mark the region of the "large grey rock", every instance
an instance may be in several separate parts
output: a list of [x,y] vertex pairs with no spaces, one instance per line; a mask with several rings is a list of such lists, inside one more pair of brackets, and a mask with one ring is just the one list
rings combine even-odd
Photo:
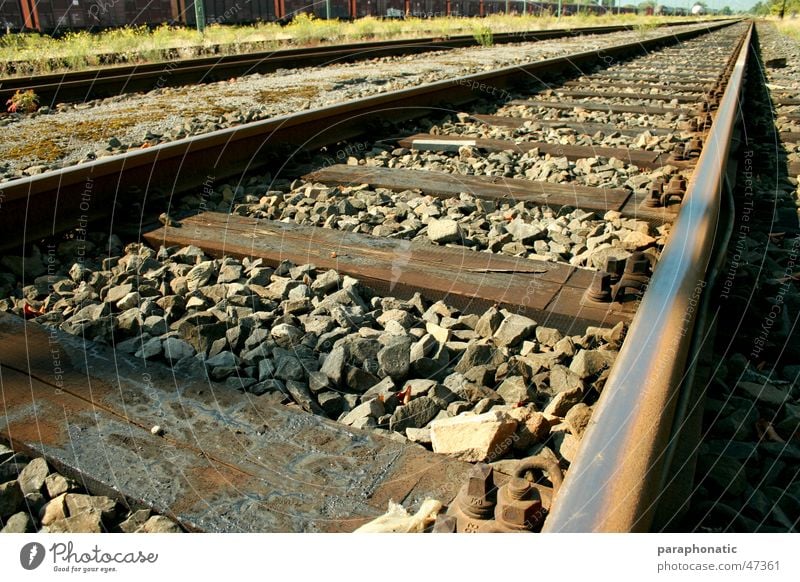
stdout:
[[706,487],[713,487],[712,494],[720,494],[724,493],[733,497],[743,494],[747,486],[747,478],[743,464],[736,459],[726,456],[698,455],[697,470],[699,475],[703,475]]
[[95,496],[83,494],[68,493],[65,497],[65,503],[70,516],[76,516],[86,512],[94,511],[99,513],[104,520],[110,519],[116,516],[117,512],[117,503],[112,499],[105,496]]
[[75,516],[70,516],[62,519],[58,519],[43,527],[41,533],[102,533],[102,527],[101,525],[102,519],[100,512],[92,510],[87,511]]
[[276,393],[287,394],[286,386],[283,381],[275,378],[270,378],[251,385],[247,388],[247,392],[259,396]]
[[279,346],[286,348],[293,347],[300,343],[303,338],[303,331],[292,325],[285,323],[276,325],[272,328],[271,333],[272,338],[276,341]]
[[409,329],[414,325],[416,318],[407,311],[400,309],[392,309],[382,313],[376,320],[380,325],[386,328],[389,322],[397,322],[405,329]]
[[19,534],[30,533],[34,531],[34,527],[29,515],[25,510],[14,514],[6,520],[5,525],[0,531],[0,533],[15,533]]
[[21,490],[25,496],[35,492],[37,493],[42,492],[47,477],[49,473],[49,469],[46,460],[40,457],[32,460],[20,473],[18,479]]
[[427,234],[429,239],[435,243],[442,244],[460,241],[463,236],[460,225],[455,220],[449,219],[431,219],[427,226]]
[[500,326],[503,321],[504,317],[495,307],[490,308],[482,314],[474,330],[483,338],[489,338],[493,336]]
[[74,481],[65,477],[58,473],[50,473],[45,480],[45,487],[48,495],[51,499],[57,497],[62,494],[78,489],[78,484]]
[[535,444],[544,442],[549,436],[550,432],[550,424],[544,415],[531,409],[516,408],[507,413],[518,422],[517,430],[515,434],[516,438],[513,447],[518,450],[525,451],[529,449]]
[[111,287],[106,295],[105,300],[106,302],[115,304],[121,300],[133,291],[133,285],[129,284],[123,284]]
[[239,363],[239,359],[236,355],[229,351],[222,351],[213,357],[206,360],[205,362],[206,366],[211,368],[216,367],[236,367]]
[[306,369],[301,359],[288,352],[276,350],[274,353],[276,367],[275,376],[286,381],[301,381],[305,379],[306,375]]
[[735,390],[741,395],[744,394],[754,399],[763,404],[770,405],[774,407],[778,407],[790,400],[789,393],[770,384],[741,381],[737,383]]
[[308,381],[309,389],[315,394],[327,389],[330,387],[330,382],[326,374],[321,371],[315,371],[308,374]]
[[315,400],[311,392],[305,383],[299,382],[295,380],[286,380],[286,388],[289,393],[296,403],[300,405],[306,411],[314,414],[325,415],[325,412]]
[[257,368],[258,380],[262,381],[274,378],[275,377],[276,367],[273,361],[265,358],[259,361]]
[[193,356],[195,352],[194,348],[187,342],[177,337],[169,337],[163,341],[161,348],[162,347],[166,360],[171,363],[174,363],[184,358]]
[[434,399],[425,396],[410,401],[409,403],[403,406],[399,406],[392,415],[389,424],[390,430],[402,433],[409,427],[418,428],[424,427],[428,423],[436,417],[440,409]]
[[570,369],[562,365],[555,365],[551,370],[549,378],[549,393],[553,395],[562,392],[578,391],[583,392],[585,385],[580,375],[574,372]]
[[397,341],[382,348],[377,354],[377,359],[379,367],[379,376],[390,376],[394,381],[401,381],[407,377],[410,369],[410,343],[407,341]]
[[155,315],[147,316],[142,323],[142,331],[152,336],[157,336],[165,334],[167,331],[167,323],[163,316]]
[[117,302],[116,306],[120,311],[124,311],[136,308],[140,306],[142,300],[140,294],[137,292],[131,292],[126,295]]
[[331,391],[323,391],[318,394],[317,397],[319,404],[329,418],[337,418],[345,409],[346,404],[344,399],[341,394]]
[[501,384],[498,388],[497,392],[507,404],[515,404],[522,403],[533,400],[536,395],[535,389],[521,376],[508,376]]
[[242,270],[242,265],[232,263],[223,265],[220,267],[217,279],[217,284],[230,283],[237,281],[241,278]]
[[463,374],[475,366],[496,364],[498,359],[496,354],[497,348],[491,345],[483,343],[472,342],[468,346],[455,368],[455,371]]
[[354,366],[350,366],[347,371],[346,378],[346,385],[352,392],[362,393],[366,391],[371,387],[380,381],[380,378],[370,372]]
[[644,233],[632,231],[621,240],[621,244],[624,249],[628,251],[640,251],[652,246],[656,243],[656,239]]
[[145,523],[150,518],[151,514],[149,509],[145,508],[134,511],[123,521],[118,525],[122,533],[133,533]]
[[566,462],[571,463],[575,460],[581,440],[569,432],[560,431],[554,433],[552,437],[552,442],[558,456]]
[[579,403],[570,408],[570,409],[565,416],[565,420],[572,434],[581,439],[591,419],[592,412],[592,408],[584,403]]
[[345,415],[340,421],[343,424],[352,426],[364,418],[369,417],[376,419],[384,414],[384,407],[382,402],[376,398],[358,405]]
[[563,337],[563,335],[558,329],[541,326],[536,327],[536,338],[543,346],[552,347],[556,345]]
[[405,432],[406,436],[409,441],[419,444],[427,445],[431,444],[431,437],[429,428],[418,428],[408,427]]
[[151,517],[139,528],[134,533],[182,533],[180,526],[179,526],[168,518],[164,516],[157,515]]
[[346,349],[342,346],[337,346],[326,356],[320,371],[324,372],[335,387],[341,386],[345,378],[345,366],[347,358],[347,354]]
[[239,358],[229,351],[223,351],[206,360],[205,364],[208,369],[209,375],[213,380],[221,381],[235,373],[238,368],[239,362]]
[[506,230],[512,235],[514,241],[520,242],[524,244],[531,244],[535,241],[545,239],[547,236],[547,232],[537,226],[527,223],[517,217],[506,226]]
[[311,285],[311,290],[318,293],[327,293],[339,287],[340,281],[340,276],[336,271],[332,269],[318,275],[316,279]]
[[213,261],[204,261],[194,266],[186,275],[186,282],[189,291],[194,291],[207,284],[215,274],[215,266]]
[[580,403],[584,396],[582,391],[575,390],[560,392],[555,395],[545,408],[544,415],[562,417],[566,416],[571,408]]
[[0,484],[0,519],[4,520],[11,515],[23,509],[24,495],[18,481],[15,480]]
[[492,411],[484,414],[471,416],[464,415],[450,418],[434,420],[430,425],[432,445],[434,452],[451,455],[468,462],[479,462],[492,461],[504,455],[513,444],[517,421],[500,411]]
[[66,494],[62,494],[48,501],[42,509],[40,513],[40,520],[42,525],[46,526],[58,520],[65,519],[68,515],[67,509],[65,503]]
[[536,328],[537,324],[535,321],[527,317],[515,314],[508,314],[505,318],[495,333],[494,338],[496,344],[502,347],[509,346],[513,346],[530,336]]
[[578,375],[579,377],[584,379],[596,375],[612,365],[617,353],[616,351],[593,350],[585,350],[581,349],[576,355],[571,362],[569,369]]

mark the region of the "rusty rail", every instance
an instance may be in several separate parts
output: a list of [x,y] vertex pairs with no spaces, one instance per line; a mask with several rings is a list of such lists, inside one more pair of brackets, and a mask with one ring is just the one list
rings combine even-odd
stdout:
[[621,532],[648,531],[655,525],[654,518],[669,471],[669,447],[674,436],[672,428],[680,425],[682,419],[676,418],[676,407],[684,381],[691,336],[695,325],[700,294],[707,283],[707,272],[718,227],[726,164],[739,111],[739,102],[752,34],[752,23],[740,48],[719,108],[672,233],[598,404],[576,460],[571,466],[553,510],[543,529],[548,532]]
[[581,74],[585,69],[610,58],[619,59],[691,38],[739,21],[724,21],[640,41],[538,61],[524,66],[513,66],[386,93],[305,112],[280,116],[167,143],[0,184],[3,203],[0,213],[0,232],[19,233],[23,224],[22,237],[7,236],[0,240],[0,251],[19,247],[25,243],[76,228],[79,224],[112,216],[115,203],[151,204],[153,199],[202,186],[209,181],[231,177],[265,164],[271,158],[286,159],[287,151],[310,150],[380,130],[389,110],[394,121],[418,118],[443,107],[454,108],[480,98],[488,91],[493,94],[548,74]]

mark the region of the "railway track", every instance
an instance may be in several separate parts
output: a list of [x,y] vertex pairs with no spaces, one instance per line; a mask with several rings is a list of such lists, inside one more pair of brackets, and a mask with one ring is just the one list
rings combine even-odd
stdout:
[[[5,414],[0,433],[17,448],[41,455],[65,474],[79,474],[90,490],[154,508],[192,531],[348,531],[381,512],[390,499],[415,507],[429,496],[450,504],[450,517],[437,520],[436,531],[639,531],[657,527],[680,493],[665,494],[664,477],[682,457],[672,444],[690,437],[672,431],[683,423],[690,387],[684,380],[700,291],[709,281],[719,210],[751,35],[749,23],[720,23],[651,40],[458,79],[249,125],[5,184],[1,219],[6,232],[18,233],[5,249],[71,231],[39,256],[6,254],[3,264],[20,275],[21,291],[1,305],[14,314],[0,317]],[[531,469],[548,477],[534,486],[518,478]],[[170,193],[153,199],[151,183]]]
[[748,82],[745,102],[746,114],[737,163],[735,187],[731,189],[732,210],[726,222],[731,234],[726,259],[719,270],[721,283],[709,303],[707,318],[719,320],[716,336],[707,340],[713,347],[712,356],[699,365],[697,388],[706,392],[705,405],[695,412],[703,418],[693,494],[684,502],[691,507],[677,527],[686,531],[797,532],[800,501],[797,440],[800,418],[797,413],[798,315],[796,261],[798,251],[797,130],[792,92],[799,84],[800,47],[796,40],[778,33],[773,24],[758,22],[753,49],[752,82]]
[[[459,35],[447,39],[429,38],[355,43],[351,45],[338,45],[220,56],[131,65],[125,65],[45,75],[12,77],[0,79],[0,100],[4,103],[18,91],[32,90],[40,97],[40,105],[53,106],[57,103],[82,102],[89,100],[162,87],[214,82],[248,74],[272,72],[276,70],[327,65],[333,63],[350,62],[378,57],[408,55],[479,45],[473,35]],[[492,39],[495,44],[542,41],[570,36],[605,34],[635,29],[634,25],[614,25],[506,33],[497,33]],[[690,20],[660,25],[665,27],[698,23]]]

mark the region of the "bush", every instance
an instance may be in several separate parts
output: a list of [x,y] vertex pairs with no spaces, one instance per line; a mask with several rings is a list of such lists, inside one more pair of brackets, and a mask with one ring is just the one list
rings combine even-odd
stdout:
[[6,103],[8,112],[11,113],[30,113],[36,111],[38,108],[39,99],[32,89],[24,92],[17,90],[12,98],[8,99]]

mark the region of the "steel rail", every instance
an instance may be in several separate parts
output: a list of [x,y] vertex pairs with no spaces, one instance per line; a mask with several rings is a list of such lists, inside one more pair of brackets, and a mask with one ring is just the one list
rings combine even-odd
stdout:
[[[335,62],[350,62],[372,58],[412,54],[478,45],[473,35],[460,35],[449,38],[431,38],[379,41],[251,53],[117,66],[35,76],[0,78],[0,99],[3,103],[17,91],[33,90],[39,97],[41,105],[53,105],[57,102],[75,102],[139,91],[147,91],[164,87],[216,81],[246,74],[273,72],[278,69],[291,69],[329,64]],[[608,26],[499,33],[493,36],[493,44],[539,41],[579,35],[604,34],[633,30],[635,25],[615,25]],[[664,23],[662,27],[699,23],[700,21]]]
[[568,473],[552,512],[545,524],[545,532],[633,532],[650,530],[668,472],[668,448],[673,437],[672,429],[681,423],[675,415],[697,313],[698,297],[705,285],[715,237],[719,236],[719,214],[724,185],[726,163],[730,150],[752,35],[752,22],[740,48],[725,91],[672,232],[599,401],[577,456]]
[[[480,98],[537,79],[546,74],[580,74],[600,62],[623,58],[691,38],[732,24],[737,21],[724,21],[640,41],[538,61],[522,66],[512,66],[391,92],[295,114],[280,116],[104,158],[21,179],[0,183],[2,202],[0,209],[0,251],[64,231],[111,214],[114,203],[135,201],[144,204],[160,190],[168,195],[201,186],[207,182],[237,175],[266,163],[269,156],[285,155],[288,149],[315,149],[368,133],[385,123],[389,112],[393,121],[419,118],[445,106],[449,110]],[[134,194],[128,192],[131,187],[145,190]],[[25,226],[24,236],[14,237],[21,231],[20,224]]]

